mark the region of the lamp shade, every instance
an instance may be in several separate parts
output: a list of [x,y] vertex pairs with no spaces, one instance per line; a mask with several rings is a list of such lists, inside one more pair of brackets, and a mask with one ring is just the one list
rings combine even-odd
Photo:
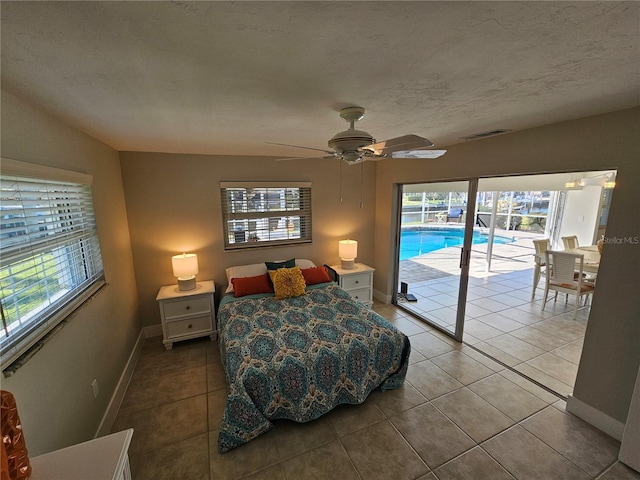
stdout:
[[197,255],[195,254],[188,254],[185,253],[173,256],[172,259],[173,275],[179,279],[190,279],[199,273]]
[[355,268],[355,259],[357,256],[357,247],[358,243],[354,240],[339,240],[339,256],[342,262],[342,268],[349,269]]

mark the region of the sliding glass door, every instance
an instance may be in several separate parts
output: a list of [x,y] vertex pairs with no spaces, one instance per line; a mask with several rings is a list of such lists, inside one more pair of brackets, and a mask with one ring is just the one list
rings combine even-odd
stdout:
[[395,303],[461,342],[462,338],[470,256],[475,215],[477,180],[465,181],[401,185],[399,189],[399,217],[396,270],[397,288]]

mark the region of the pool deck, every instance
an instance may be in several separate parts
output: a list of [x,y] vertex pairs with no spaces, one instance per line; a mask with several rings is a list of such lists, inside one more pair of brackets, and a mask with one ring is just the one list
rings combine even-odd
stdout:
[[[527,232],[518,230],[505,230],[495,229],[495,236],[514,237],[514,242],[503,244],[494,244],[492,249],[491,270],[487,273],[486,255],[488,247],[486,243],[472,245],[470,276],[481,278],[488,276],[519,270],[529,269],[533,267],[533,255],[535,251],[532,240],[544,238],[544,234]],[[459,275],[460,246],[441,249],[408,259],[400,261],[399,270],[399,279],[408,283],[421,282],[455,275]],[[450,225],[436,224],[425,224],[426,227],[453,227],[457,224]]]
[[[464,343],[500,362],[514,371],[538,382],[562,396],[572,394],[590,310],[590,301],[580,306],[577,319],[572,318],[573,302],[562,299],[550,301],[544,311],[541,310],[544,285],[544,278],[540,279],[535,298],[531,299],[535,249],[531,240],[543,238],[543,234],[520,231],[495,230],[496,235],[513,236],[515,241],[509,244],[493,244],[491,268],[487,270],[486,255],[488,244],[473,244],[471,255],[463,337]],[[460,247],[449,247],[399,262],[399,280],[408,283],[408,291],[416,296],[417,302],[408,302],[399,297],[397,305],[422,318],[427,318],[438,327],[451,332],[455,329],[458,299]]]

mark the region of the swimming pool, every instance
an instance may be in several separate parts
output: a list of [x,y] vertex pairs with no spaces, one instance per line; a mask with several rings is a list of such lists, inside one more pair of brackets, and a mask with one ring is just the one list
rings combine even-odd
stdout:
[[[439,227],[420,230],[407,230],[401,232],[400,255],[400,260],[404,260],[447,247],[460,246],[463,244],[463,229],[452,227]],[[474,230],[472,244],[488,243],[488,234],[484,234],[477,230]],[[494,235],[494,244],[504,244],[514,242],[513,238],[509,237]]]

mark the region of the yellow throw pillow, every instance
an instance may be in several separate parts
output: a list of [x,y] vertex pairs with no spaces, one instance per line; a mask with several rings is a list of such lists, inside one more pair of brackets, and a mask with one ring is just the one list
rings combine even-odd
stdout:
[[277,300],[295,297],[302,295],[305,293],[306,284],[300,268],[298,267],[291,268],[281,268],[274,271],[269,271],[274,288],[275,293],[275,297]]

